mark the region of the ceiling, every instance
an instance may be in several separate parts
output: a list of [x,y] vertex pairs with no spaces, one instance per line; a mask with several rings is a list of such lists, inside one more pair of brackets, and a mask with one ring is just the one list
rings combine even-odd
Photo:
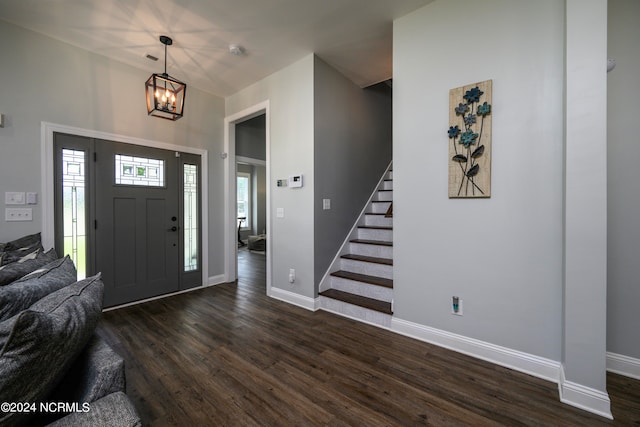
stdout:
[[[153,73],[164,72],[164,47],[159,40],[160,35],[168,35],[175,41],[168,49],[167,72],[172,76],[202,90],[218,96],[228,96],[314,52],[362,88],[392,78],[392,21],[429,3],[434,0],[0,0],[0,19],[4,20],[73,45]],[[231,44],[243,46],[244,54],[237,56],[228,52]],[[156,62],[146,58],[148,54],[160,59]]]

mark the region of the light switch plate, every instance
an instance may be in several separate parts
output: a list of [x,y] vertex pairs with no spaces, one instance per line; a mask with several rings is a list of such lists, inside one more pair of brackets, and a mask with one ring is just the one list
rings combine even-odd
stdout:
[[25,203],[25,193],[23,192],[5,192],[5,205],[24,205]]
[[323,199],[323,210],[330,210],[331,208],[331,200],[329,199]]
[[276,211],[276,217],[279,218],[284,218],[284,208],[277,208]]

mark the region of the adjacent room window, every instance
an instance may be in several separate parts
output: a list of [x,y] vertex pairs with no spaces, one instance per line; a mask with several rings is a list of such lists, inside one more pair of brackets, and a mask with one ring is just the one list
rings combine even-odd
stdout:
[[164,174],[164,161],[160,160],[115,154],[115,184],[154,187],[165,187]]
[[86,196],[85,152],[68,149],[62,149],[62,188],[63,210],[63,231],[64,253],[70,256],[76,267],[79,280],[86,277],[86,267],[87,241],[85,196]]
[[183,164],[184,184],[183,182],[184,190],[184,271],[193,271],[198,269],[198,240],[199,236],[198,223],[198,172],[197,165],[187,164]]
[[250,229],[251,219],[251,190],[250,186],[251,180],[251,176],[249,173],[239,172],[237,174],[237,213],[238,223],[241,229],[245,230]]

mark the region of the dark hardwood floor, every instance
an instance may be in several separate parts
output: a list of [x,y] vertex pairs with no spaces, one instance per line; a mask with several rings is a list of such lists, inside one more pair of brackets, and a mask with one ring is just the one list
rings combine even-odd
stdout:
[[265,297],[265,255],[240,251],[238,281],[104,313],[99,331],[126,360],[127,389],[146,426],[315,426],[397,426],[420,425],[453,426],[525,425],[536,426],[640,426],[640,382],[612,374],[608,374],[608,385],[615,421],[611,421],[559,402],[557,385],[460,354],[322,311],[312,312]]

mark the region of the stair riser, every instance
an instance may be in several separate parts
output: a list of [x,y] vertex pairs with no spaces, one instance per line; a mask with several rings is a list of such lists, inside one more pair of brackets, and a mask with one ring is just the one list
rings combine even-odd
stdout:
[[383,181],[381,189],[386,190],[393,190],[393,181]]
[[365,226],[374,226],[393,227],[393,218],[388,218],[382,215],[365,215]]
[[393,192],[391,191],[378,191],[376,200],[381,201],[392,201],[393,199]]
[[358,239],[368,240],[389,241],[393,241],[393,230],[376,229],[358,228]]
[[331,288],[379,300],[389,302],[391,302],[393,298],[393,290],[390,288],[383,287],[370,284],[337,277],[331,277]]
[[386,213],[389,208],[391,204],[391,202],[384,202],[380,203],[371,203],[371,212],[374,213]]
[[393,279],[393,267],[388,265],[353,260],[345,259],[341,259],[340,262],[341,266],[340,269],[345,271],[390,279]]
[[320,305],[321,309],[340,315],[359,320],[386,328],[390,328],[392,316],[387,314],[364,308],[329,298],[324,297],[320,297]]
[[393,173],[391,170],[389,173],[388,171],[385,177],[385,179],[393,180]]
[[375,245],[359,243],[350,243],[350,253],[355,255],[359,255],[372,257],[393,259],[393,247],[387,246]]

